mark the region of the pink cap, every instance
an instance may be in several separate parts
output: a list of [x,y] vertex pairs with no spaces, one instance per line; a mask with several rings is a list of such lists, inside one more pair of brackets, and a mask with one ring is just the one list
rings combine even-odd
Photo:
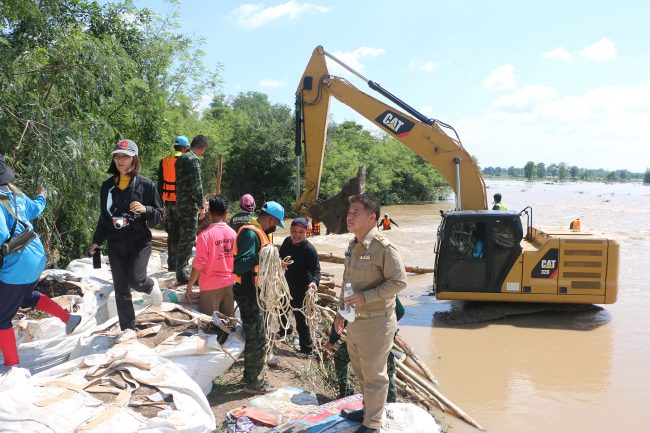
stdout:
[[241,210],[249,212],[251,212],[255,210],[256,204],[254,199],[252,195],[248,194],[244,194],[240,199],[240,206]]

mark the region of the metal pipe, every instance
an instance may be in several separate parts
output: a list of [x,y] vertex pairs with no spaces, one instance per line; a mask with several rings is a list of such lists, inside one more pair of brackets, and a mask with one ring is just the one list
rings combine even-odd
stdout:
[[400,107],[420,121],[430,126],[434,124],[434,120],[427,117],[405,102],[387,90],[383,88],[380,84],[370,80],[328,52],[323,49],[323,54],[327,56],[340,65],[367,83],[370,88],[376,91]]
[[461,184],[460,173],[460,158],[456,157],[453,160],[453,161],[456,167],[456,210],[462,210]]
[[346,64],[327,51],[323,50],[323,54],[329,57],[341,66],[348,70],[350,72],[363,80],[367,83],[370,81],[364,76],[360,73],[355,70],[351,67]]
[[296,182],[295,186],[296,190],[296,200],[297,202],[300,198],[300,155],[296,156]]

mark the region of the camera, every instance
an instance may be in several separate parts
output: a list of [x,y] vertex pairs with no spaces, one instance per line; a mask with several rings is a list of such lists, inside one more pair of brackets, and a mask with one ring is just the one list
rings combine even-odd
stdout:
[[121,229],[129,225],[129,221],[127,217],[119,216],[121,217],[113,217],[112,220],[113,226],[117,229]]

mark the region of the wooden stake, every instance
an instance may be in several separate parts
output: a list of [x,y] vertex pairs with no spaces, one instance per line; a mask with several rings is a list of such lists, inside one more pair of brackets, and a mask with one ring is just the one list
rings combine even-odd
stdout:
[[217,180],[216,195],[219,196],[221,195],[221,186],[222,172],[222,168],[223,156],[220,155],[218,159],[218,169]]

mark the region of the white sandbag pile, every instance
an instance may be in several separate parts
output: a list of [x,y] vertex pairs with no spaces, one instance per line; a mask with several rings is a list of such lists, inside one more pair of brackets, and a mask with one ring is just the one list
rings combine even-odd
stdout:
[[25,369],[14,369],[0,378],[0,423],[5,432],[39,432],[46,431],[61,432],[84,431],[101,433],[118,431],[161,432],[212,432],[216,422],[210,407],[199,386],[188,378],[179,366],[160,356],[153,350],[135,341],[117,345],[106,353],[86,356],[72,360],[31,377]]
[[[157,337],[162,333],[160,327],[164,323],[178,325],[184,331],[167,333],[165,338],[152,344],[152,349],[159,355],[175,363],[193,380],[197,383],[206,395],[211,391],[213,379],[227,370],[243,352],[244,340],[240,332],[233,332],[224,326],[219,327],[222,331],[217,334],[201,331],[213,322],[212,318],[176,304],[165,303],[158,309],[148,306],[136,312],[136,324],[138,337],[143,341],[148,337]],[[105,352],[114,345],[114,338],[117,334],[117,317],[115,317],[84,334],[72,352],[71,358]],[[237,329],[242,328],[238,320],[233,322]]]
[[[99,269],[93,269],[90,258],[72,261],[66,270],[48,270],[44,276],[81,292],[83,296],[65,295],[54,299],[69,310],[82,315],[82,322],[71,336],[65,335],[65,326],[58,319],[49,317],[39,320],[23,317],[17,325],[20,368],[15,368],[0,377],[0,430],[10,432],[52,431],[57,432],[85,431],[100,432],[128,431],[187,432],[210,432],[214,430],[215,420],[205,395],[210,392],[213,379],[227,370],[243,351],[244,340],[240,333],[241,325],[237,319],[217,320],[176,304],[165,303],[159,308],[152,308],[149,295],[133,292],[138,340],[115,345],[115,337],[119,331],[110,269],[106,263]],[[151,256],[149,274],[161,272],[159,256]]]

